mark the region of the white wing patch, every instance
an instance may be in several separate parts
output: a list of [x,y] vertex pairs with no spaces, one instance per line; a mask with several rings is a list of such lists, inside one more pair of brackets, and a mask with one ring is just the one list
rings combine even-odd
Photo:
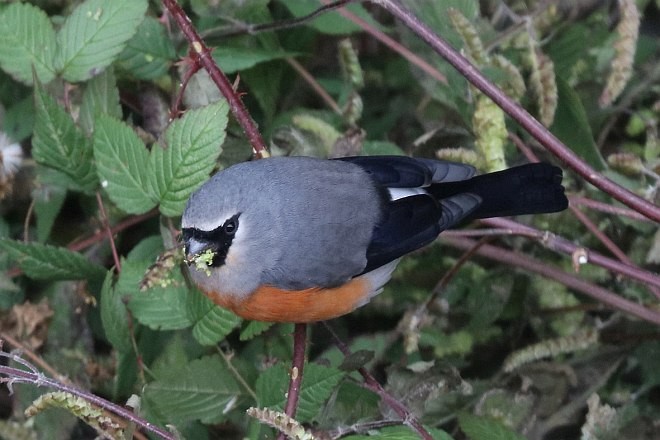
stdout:
[[389,192],[390,196],[390,200],[394,201],[408,197],[419,195],[427,194],[423,188],[387,188]]

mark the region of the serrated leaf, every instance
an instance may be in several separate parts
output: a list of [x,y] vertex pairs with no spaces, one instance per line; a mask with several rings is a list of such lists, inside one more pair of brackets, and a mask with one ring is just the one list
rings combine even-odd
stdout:
[[216,305],[199,291],[194,290],[188,293],[188,308],[191,320],[194,324],[192,330],[194,338],[202,345],[214,345],[223,339],[236,327],[240,324],[241,318],[231,312]]
[[[318,413],[324,403],[328,399],[339,382],[344,377],[345,373],[337,369],[310,363],[305,366],[298,406],[296,420],[303,423],[311,421]],[[289,378],[286,367],[282,364],[277,364],[260,374],[256,386],[256,390],[259,401],[259,406],[282,410],[285,404]]]
[[98,279],[104,276],[105,270],[104,268],[91,262],[81,254],[63,248],[37,243],[25,243],[8,239],[0,239],[0,249],[4,250],[19,266],[28,277],[41,280],[65,280]]
[[464,413],[459,416],[459,424],[462,431],[472,440],[526,440],[525,437],[513,431],[505,426],[500,422],[496,420],[466,413]]
[[74,123],[72,119],[42,87],[37,84],[34,90],[36,118],[32,143],[33,147],[32,154],[35,161],[43,165],[60,171],[70,177],[75,188],[87,192],[93,191],[97,182],[93,159],[93,152],[89,141]]
[[88,134],[93,133],[94,121],[97,116],[102,114],[120,119],[122,116],[122,112],[119,99],[119,92],[116,85],[116,80],[113,70],[110,68],[105,70],[102,74],[96,76],[87,83],[84,91],[80,108],[79,119],[79,123]]
[[14,78],[26,84],[33,84],[33,68],[40,81],[44,83],[50,82],[55,76],[54,62],[56,34],[51,21],[44,11],[27,3],[14,2],[7,7],[0,16],[0,66]]
[[241,341],[245,341],[250,340],[256,336],[261,334],[270,328],[275,324],[270,322],[253,321],[249,321],[247,325],[241,332],[239,338]]
[[217,422],[224,419],[224,415],[236,406],[237,401],[244,393],[220,356],[214,355],[195,360],[181,368],[169,370],[160,376],[157,380],[146,385],[144,392],[144,397],[149,400],[159,413],[169,421],[180,422],[195,420],[200,420],[205,423]]
[[228,108],[226,101],[222,100],[205,107],[189,111],[180,119],[173,122],[165,132],[165,145],[154,145],[149,158],[150,182],[152,191],[160,202],[160,210],[163,215],[176,216],[182,213],[189,195],[206,181],[221,151],[221,146],[224,139]]
[[56,66],[66,80],[72,82],[83,81],[96,75],[113,62],[117,55],[123,50],[127,43],[135,34],[139,25],[143,19],[147,8],[147,0],[87,0],[75,8],[57,34],[58,46],[60,50],[56,58]]
[[97,165],[97,171],[102,186],[116,205],[121,209],[128,213],[138,214],[146,212],[156,205],[148,189],[149,170],[147,169],[149,153],[143,143],[131,128],[124,123],[106,115],[100,115],[96,121],[93,139],[94,155]]
[[108,271],[101,290],[100,307],[101,322],[107,339],[118,352],[123,353],[131,351],[132,347],[128,323],[129,321],[126,306],[121,295],[115,289],[113,285],[113,273]]
[[130,40],[125,48],[119,56],[117,63],[120,68],[128,72],[138,79],[149,80],[155,79],[167,73],[168,70],[176,56],[175,50],[171,40],[168,36],[162,23],[152,17],[145,17],[144,21],[140,24],[134,37]]
[[181,275],[173,274],[173,283],[168,287],[153,287],[144,291],[139,291],[139,284],[146,270],[154,262],[147,260],[139,260],[137,261],[127,261],[123,264],[121,274],[116,287],[118,294],[129,298],[128,306],[134,318],[144,325],[153,329],[166,330],[171,330],[187,328],[193,324],[186,309],[188,291]]
[[586,111],[578,95],[564,79],[557,75],[556,80],[558,95],[558,103],[554,121],[551,127],[551,131],[564,143],[580,157],[587,162],[596,170],[601,171],[607,167],[594,140],[593,134],[587,116]]

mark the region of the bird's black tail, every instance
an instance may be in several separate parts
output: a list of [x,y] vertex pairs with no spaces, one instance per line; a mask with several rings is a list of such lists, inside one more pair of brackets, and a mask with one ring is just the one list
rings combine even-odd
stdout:
[[471,219],[556,212],[567,209],[568,203],[562,184],[562,169],[546,163],[532,163],[501,171],[477,176],[467,180],[455,182],[444,182],[432,185],[426,190],[440,200],[462,193],[470,193],[478,196],[483,200],[477,209],[467,217]]

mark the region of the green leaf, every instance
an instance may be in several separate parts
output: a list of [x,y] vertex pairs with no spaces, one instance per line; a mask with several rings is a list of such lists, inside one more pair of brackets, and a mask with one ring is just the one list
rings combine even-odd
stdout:
[[525,437],[509,429],[500,422],[496,420],[466,413],[459,415],[459,424],[462,431],[472,440],[525,440]]
[[212,56],[214,60],[225,73],[229,74],[245,70],[253,67],[258,64],[270,61],[292,57],[299,55],[298,53],[288,52],[281,50],[277,51],[253,47],[230,47],[222,46],[214,48]]
[[213,423],[223,420],[228,412],[236,406],[237,401],[244,393],[225,363],[218,355],[214,355],[195,360],[180,368],[173,368],[161,375],[157,380],[146,385],[144,392],[144,398],[150,401],[154,408],[166,419],[174,423],[195,420],[200,420],[205,423]]
[[558,94],[558,104],[551,130],[556,136],[580,157],[595,169],[601,171],[606,168],[606,164],[601,155],[595,142],[585,109],[578,95],[566,81],[558,75],[556,79]]
[[194,324],[192,329],[194,338],[202,345],[214,345],[223,339],[236,327],[240,324],[241,319],[231,312],[216,305],[209,299],[196,289],[188,293],[188,308],[191,320]]
[[121,295],[113,286],[113,276],[112,271],[108,271],[101,290],[100,307],[101,320],[106,337],[112,345],[118,352],[123,353],[131,351],[132,347],[129,328],[128,324],[129,320],[126,306]]
[[129,298],[128,306],[135,319],[141,323],[153,329],[172,330],[190,327],[193,323],[187,310],[187,302],[188,290],[185,285],[183,278],[178,271],[173,274],[173,283],[167,287],[154,287],[144,291],[139,291],[139,284],[147,268],[154,262],[150,260],[127,261],[122,266],[122,271],[116,287],[118,294]]
[[100,115],[96,121],[93,142],[98,174],[102,186],[116,205],[121,209],[128,213],[138,214],[146,212],[154,207],[156,203],[148,190],[148,158],[149,154],[145,146],[132,129],[124,123],[106,115]]
[[[313,19],[309,24],[311,26],[323,33],[335,35],[341,35],[350,33],[363,31],[362,27],[344,18],[339,12],[334,11],[324,13]],[[295,1],[285,1],[281,3],[296,17],[302,17],[318,9],[321,4],[314,0],[299,0]],[[353,3],[345,6],[345,9],[356,15],[378,29],[382,28],[361,5]]]
[[110,68],[105,70],[102,74],[96,76],[87,83],[84,91],[80,108],[79,123],[88,135],[93,132],[95,118],[102,114],[120,119],[122,116],[122,111],[119,99],[119,92],[116,85],[116,80],[113,70]]
[[41,280],[67,280],[98,279],[104,276],[105,268],[90,262],[85,256],[67,249],[38,243],[25,243],[8,239],[0,239],[0,249],[4,250],[19,266],[28,277]]
[[241,73],[242,78],[248,86],[251,91],[251,93],[258,102],[266,117],[266,121],[271,121],[277,110],[277,103],[282,89],[281,85],[284,72],[283,65],[276,63],[269,63],[265,64],[261,64]]
[[117,63],[120,68],[128,72],[133,76],[139,79],[150,80],[158,78],[166,74],[173,61],[176,57],[176,53],[171,40],[168,36],[164,26],[156,19],[152,17],[145,17],[144,21],[140,24],[134,37],[130,40],[125,48],[119,56]]
[[[344,376],[345,373],[337,369],[310,363],[305,366],[296,419],[304,423],[312,420],[318,413],[325,402],[330,396],[335,388]],[[286,399],[285,393],[288,387],[289,378],[286,367],[282,364],[277,364],[259,375],[256,386],[256,390],[260,406],[283,410]]]
[[31,94],[7,108],[2,126],[4,131],[10,138],[20,142],[33,135],[35,120],[34,99]]
[[150,181],[152,190],[160,202],[160,212],[167,216],[176,216],[181,214],[190,194],[206,181],[219,156],[224,139],[228,108],[226,101],[222,100],[205,107],[189,111],[180,119],[173,122],[165,132],[165,145],[154,145],[149,159]]
[[376,155],[404,155],[405,153],[400,147],[393,143],[386,141],[364,141],[362,148],[362,153],[369,156]]
[[[421,437],[412,428],[405,426],[389,426],[376,431],[376,434],[366,435],[352,435],[342,438],[345,440],[373,440],[377,438],[387,440],[416,440]],[[452,437],[444,431],[436,428],[431,428],[425,427],[434,440],[452,440]]]
[[15,2],[7,7],[0,16],[0,66],[14,78],[26,84],[33,84],[33,68],[40,81],[44,83],[50,82],[55,76],[54,62],[55,46],[55,32],[48,16],[40,9],[27,3]]
[[253,339],[256,336],[261,334],[270,328],[275,324],[270,322],[253,321],[249,321],[247,325],[241,332],[239,337],[241,341],[245,341]]
[[88,140],[74,123],[72,119],[40,85],[36,83],[34,92],[36,116],[32,146],[33,144],[32,154],[36,162],[48,167],[58,170],[70,177],[76,189],[88,192],[93,191],[97,182],[94,164],[92,160],[93,152]]
[[39,184],[32,192],[32,197],[34,205],[34,211],[36,219],[37,239],[40,242],[45,242],[49,237],[54,223],[64,203],[66,196],[66,191],[60,187],[44,184]]
[[135,34],[139,25],[143,19],[147,8],[147,0],[87,0],[74,9],[58,33],[57,38],[59,50],[56,59],[56,66],[66,80],[72,82],[83,81],[96,75],[113,62],[116,56],[123,50],[127,43]]

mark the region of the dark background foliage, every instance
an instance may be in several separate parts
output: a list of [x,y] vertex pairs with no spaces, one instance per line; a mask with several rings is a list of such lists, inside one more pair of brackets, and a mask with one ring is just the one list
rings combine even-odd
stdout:
[[[418,437],[355,371],[364,366],[436,439],[656,438],[660,421],[658,314],[660,244],[657,224],[588,183],[548,151],[407,28],[375,3],[356,3],[308,17],[325,3],[313,0],[191,1],[180,2],[218,65],[234,84],[272,154],[332,157],[353,154],[404,154],[469,162],[484,172],[539,159],[562,165],[572,209],[560,214],[478,222],[444,234],[436,243],[404,259],[384,292],[364,307],[329,324],[354,354],[342,354],[326,326],[312,325],[297,420],[321,438],[374,434],[394,439]],[[112,438],[129,438],[136,427],[122,416],[110,421],[97,410],[101,399],[123,405],[129,398],[139,420],[174,427],[185,438],[273,438],[276,432],[245,412],[248,407],[283,409],[291,359],[293,326],[245,322],[214,305],[188,285],[182,271],[177,228],[186,198],[215,170],[252,158],[254,145],[244,136],[245,121],[235,117],[176,25],[170,8],[144,0],[37,1],[0,4],[0,196],[0,266],[0,339],[4,342],[0,438],[94,438],[100,431]],[[659,60],[658,1],[409,1],[404,6],[473,62],[479,70],[537,118],[585,164],[657,206],[658,173]],[[37,385],[90,390],[82,401]],[[32,366],[60,384],[45,383]],[[260,419],[272,424],[277,416],[261,414]],[[25,409],[37,414],[26,420]]]

